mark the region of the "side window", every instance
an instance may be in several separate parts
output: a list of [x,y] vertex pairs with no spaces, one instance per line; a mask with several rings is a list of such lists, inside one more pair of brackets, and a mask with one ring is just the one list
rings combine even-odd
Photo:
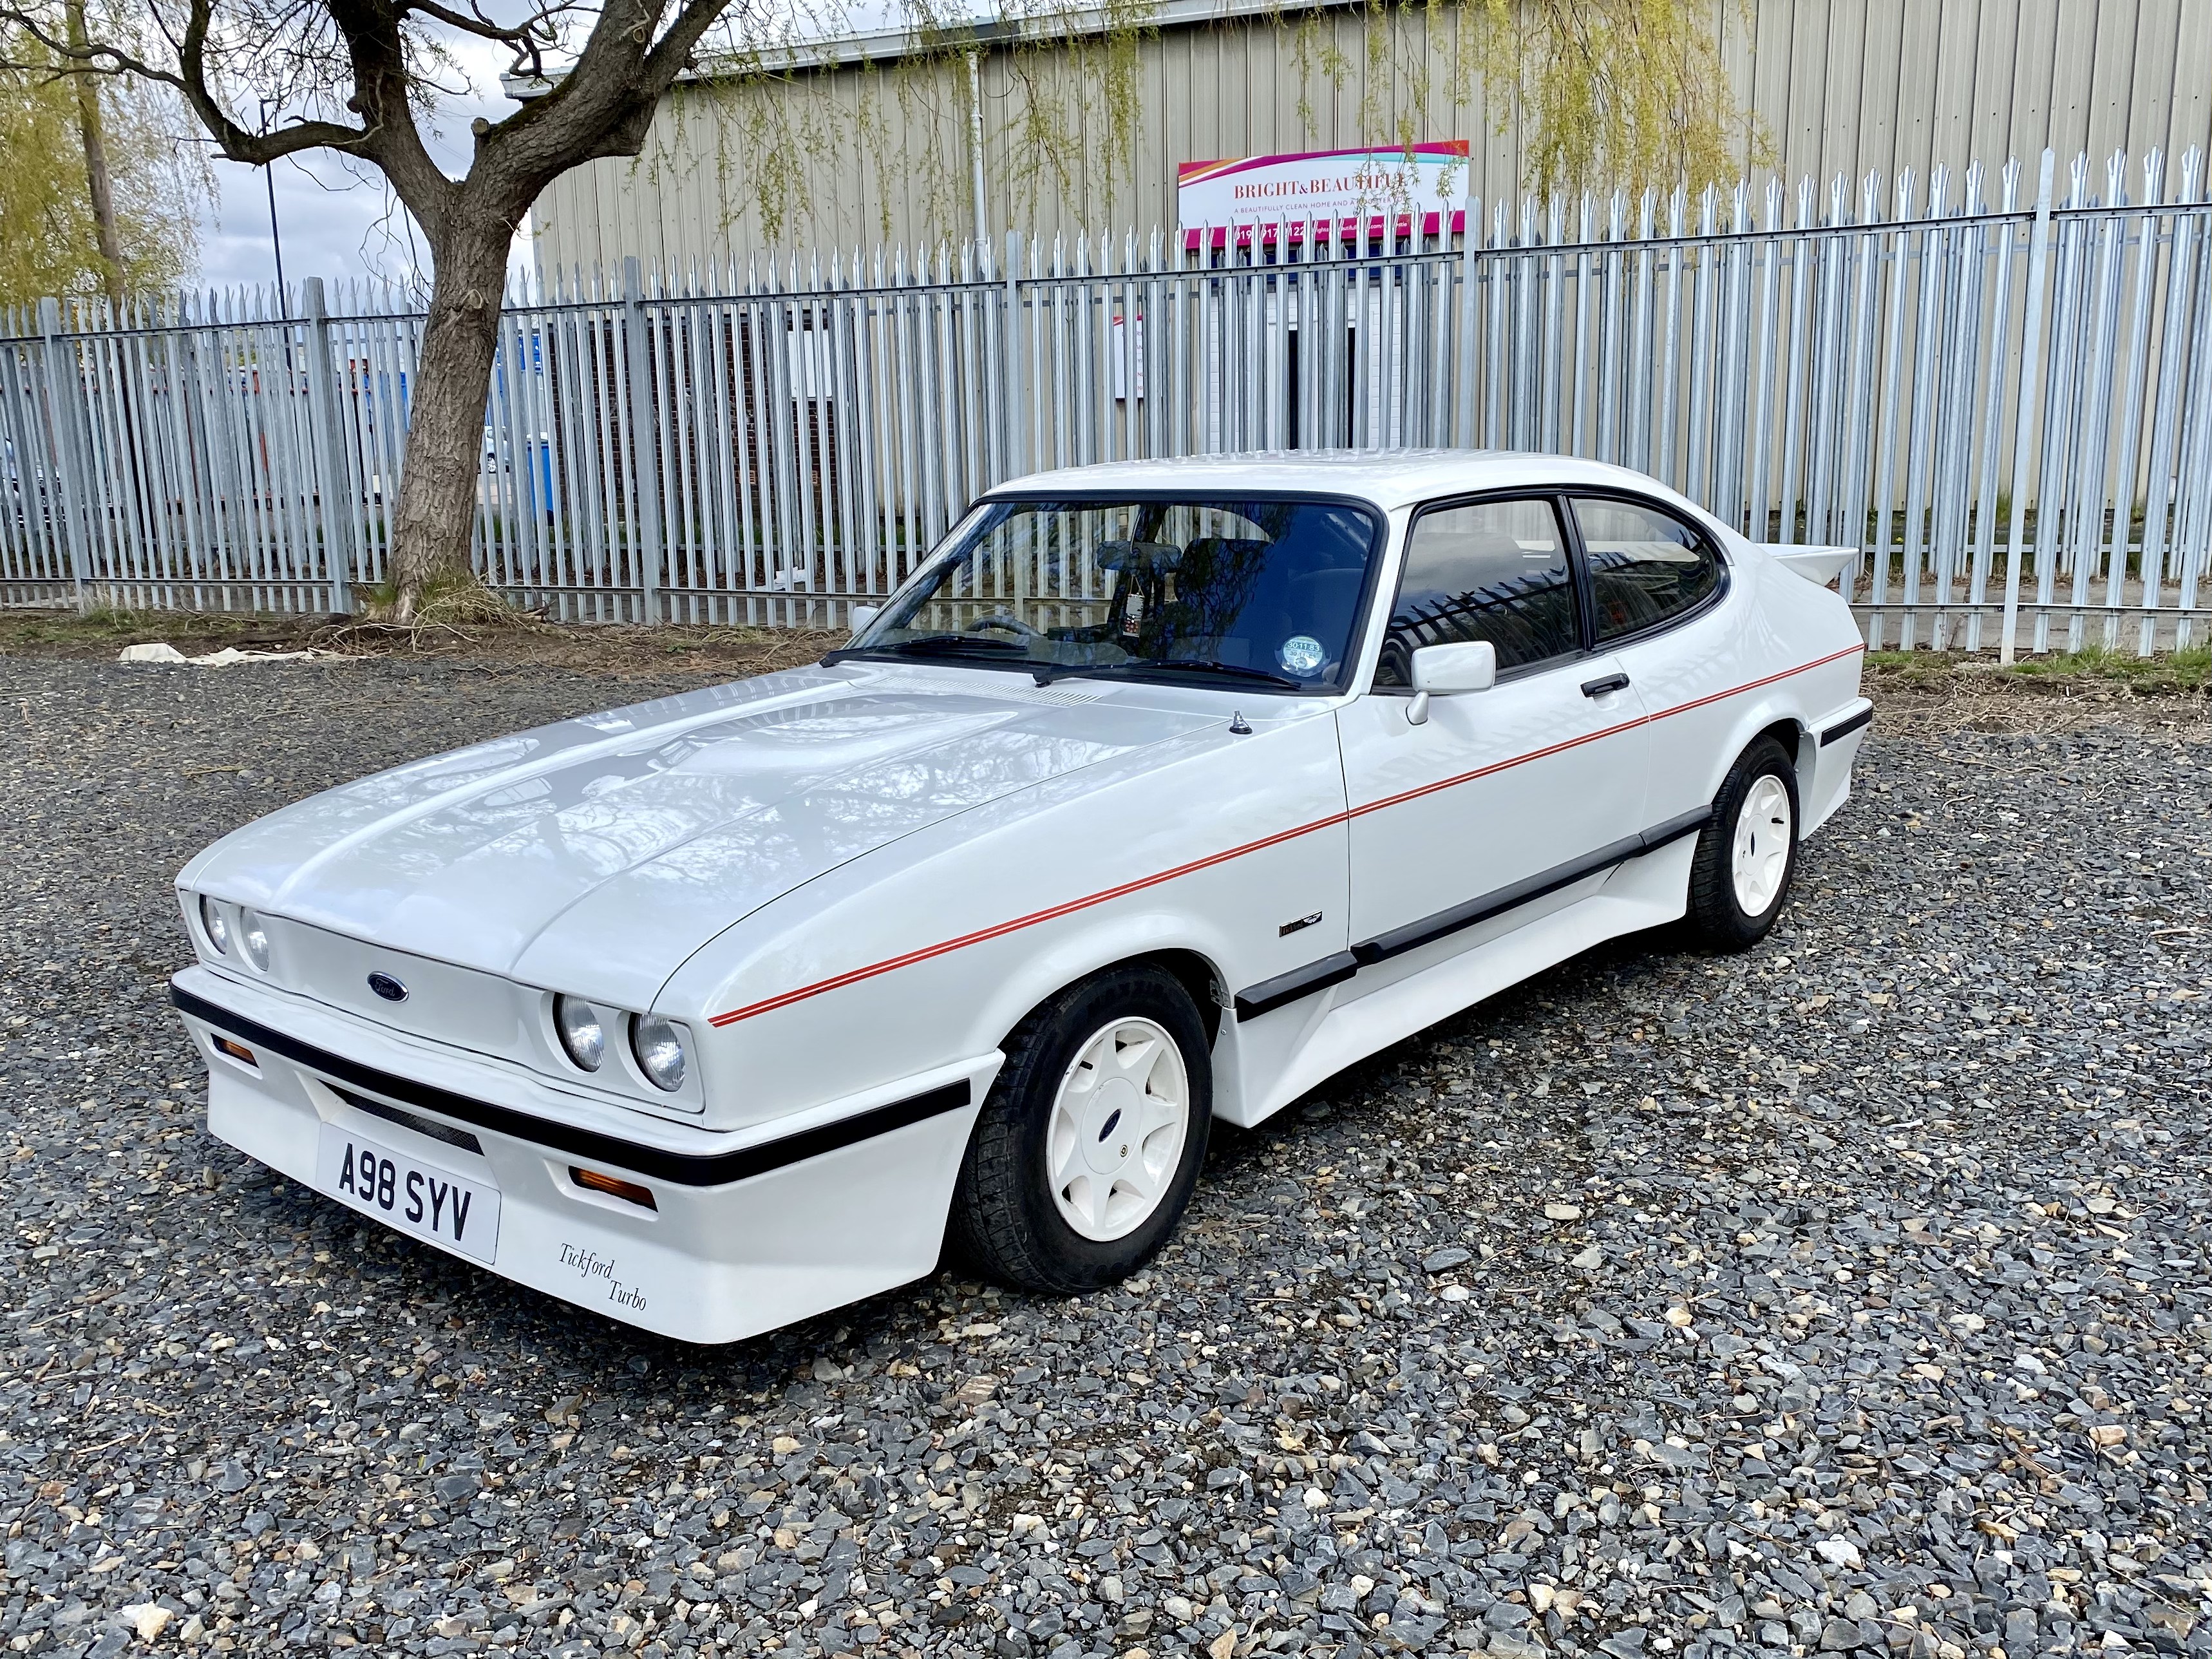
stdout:
[[1409,687],[1412,652],[1429,645],[1487,641],[1493,644],[1501,672],[1573,653],[1580,647],[1575,592],[1564,538],[1553,505],[1545,500],[1504,500],[1425,510],[1414,521],[1374,683],[1380,687]]
[[1654,507],[1621,501],[1590,498],[1572,502],[1590,574],[1597,640],[1601,642],[1643,631],[1693,609],[1715,592],[1721,580],[1717,557],[1704,537],[1680,520]]

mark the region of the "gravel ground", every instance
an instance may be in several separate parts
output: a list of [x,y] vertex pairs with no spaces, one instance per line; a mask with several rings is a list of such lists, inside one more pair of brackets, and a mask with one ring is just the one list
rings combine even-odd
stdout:
[[1222,1133],[1185,1234],[1139,1282],[1081,1302],[1038,1302],[940,1277],[761,1340],[714,1352],[667,1344],[513,1288],[276,1179],[204,1134],[199,1071],[161,994],[185,951],[167,884],[191,850],[261,811],[400,757],[662,689],[577,674],[391,661],[217,673],[0,656],[0,1162],[15,1241],[0,1280],[0,1641],[18,1653],[362,1646],[381,1653],[1186,1654],[1472,1650],[1607,1654],[2212,1652],[2206,1000],[2212,992],[2212,753],[2204,728],[2034,718],[2043,731],[1966,730],[1936,710],[1876,727],[1856,804],[1810,849],[1786,924],[1750,956],[1712,960],[1647,939],[1589,955],[1351,1072],[1259,1133]]

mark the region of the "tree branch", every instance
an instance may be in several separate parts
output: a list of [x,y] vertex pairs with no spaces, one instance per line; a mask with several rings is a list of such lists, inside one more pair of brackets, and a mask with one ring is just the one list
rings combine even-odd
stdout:
[[[49,32],[36,15],[13,5],[0,5],[0,22],[19,28],[50,53],[76,66],[64,72],[140,76],[182,89],[182,82],[174,73],[153,66],[119,49],[96,41],[80,45]],[[52,69],[52,65],[0,58],[0,67],[29,72]]]
[[574,62],[549,92],[477,134],[477,154],[521,196],[524,208],[555,176],[583,161],[639,154],[660,100],[707,30],[730,9],[736,0],[686,0],[657,41],[653,33],[667,0],[607,0]]
[[411,0],[404,9],[410,13],[424,15],[455,29],[487,40],[508,45],[532,38],[532,26],[541,20],[535,16],[517,26],[501,25],[477,13],[461,13],[430,0]]
[[[345,40],[355,85],[347,106],[363,119],[364,133],[357,152],[381,169],[400,198],[436,244],[450,216],[457,188],[429,155],[415,118],[401,20],[405,6],[390,7],[378,0],[325,0],[325,5]],[[192,0],[197,8],[210,0]]]
[[647,74],[654,81],[653,100],[656,103],[683,69],[702,35],[731,7],[732,0],[687,0],[646,61]]
[[[233,120],[215,99],[205,81],[204,53],[210,0],[194,0],[191,21],[179,47],[181,73],[163,69],[115,46],[97,40],[78,45],[52,34],[33,14],[17,6],[0,5],[0,21],[21,28],[48,52],[73,67],[61,73],[132,76],[169,86],[179,92],[228,159],[252,165],[267,165],[282,157],[322,147],[358,154],[367,132],[334,121],[302,121],[268,133],[254,133]],[[7,67],[29,70],[52,66],[9,63]]]
[[406,0],[402,11],[423,15],[457,31],[508,46],[514,52],[513,71],[543,76],[543,49],[558,40],[558,33],[551,20],[556,14],[573,9],[568,0],[538,8],[520,23],[504,26],[483,15],[479,3],[465,14],[433,0]]
[[180,76],[170,78],[228,158],[264,167],[282,157],[314,148],[330,148],[357,155],[368,136],[367,131],[332,121],[301,121],[270,133],[254,134],[231,118],[214,94],[208,77],[205,60],[208,33],[211,26],[213,0],[192,0],[185,33],[178,44]]

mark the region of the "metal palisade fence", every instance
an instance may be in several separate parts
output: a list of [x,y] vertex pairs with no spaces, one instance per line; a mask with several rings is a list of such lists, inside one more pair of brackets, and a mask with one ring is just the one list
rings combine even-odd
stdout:
[[[1455,446],[1590,455],[1654,473],[1756,539],[1856,544],[1863,555],[1844,579],[1875,646],[2172,648],[2212,635],[2201,586],[2212,537],[2212,210],[2196,151],[2171,175],[2160,156],[1954,175],[1632,198],[1474,205],[1465,235],[1291,223],[943,252],[765,261],[705,271],[568,276],[506,304],[483,434],[474,554],[484,580],[514,599],[567,619],[824,624],[895,586],[983,489],[1018,474],[1079,462],[1232,450]],[[292,290],[143,301],[121,314],[82,301],[0,316],[0,600],[327,610],[384,579],[421,313],[392,291],[308,283]]]

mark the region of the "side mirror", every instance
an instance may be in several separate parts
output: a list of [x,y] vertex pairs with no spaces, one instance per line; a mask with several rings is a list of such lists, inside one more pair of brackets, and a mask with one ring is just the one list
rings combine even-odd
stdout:
[[1484,641],[1434,645],[1416,649],[1411,658],[1411,678],[1415,694],[1407,710],[1409,725],[1419,725],[1427,721],[1430,696],[1462,695],[1489,690],[1496,681],[1496,653],[1492,642]]
[[855,605],[848,606],[848,617],[852,632],[856,635],[868,627],[880,613],[882,606],[875,605]]
[[1496,653],[1493,643],[1486,641],[1427,646],[1415,650],[1411,659],[1411,678],[1414,690],[1437,695],[1455,695],[1489,690],[1496,682]]

